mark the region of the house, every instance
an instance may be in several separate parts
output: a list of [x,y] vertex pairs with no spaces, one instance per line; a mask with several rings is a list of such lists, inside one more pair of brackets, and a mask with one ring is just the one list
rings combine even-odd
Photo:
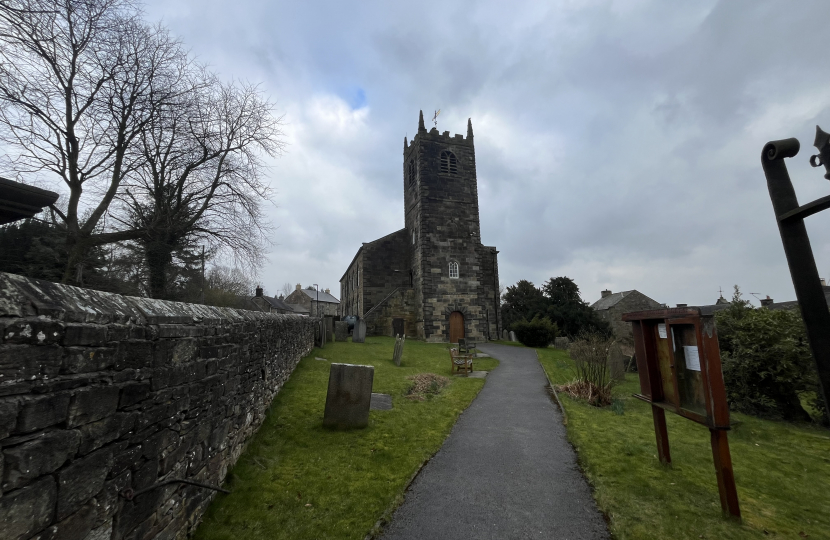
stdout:
[[309,315],[314,317],[321,316],[329,316],[336,317],[340,315],[340,301],[330,294],[330,289],[326,289],[321,291],[309,286],[303,290],[301,284],[297,284],[295,290],[284,299],[284,303],[290,306],[296,313]]
[[432,342],[456,342],[460,337],[481,340],[498,335],[500,329],[497,249],[481,243],[475,153],[472,126],[468,119],[466,138],[459,134],[451,137],[448,130],[440,134],[436,128],[427,131],[421,111],[417,133],[409,143],[404,137],[402,168],[402,184],[405,227],[375,241],[362,244],[340,280],[344,315],[356,315],[366,320],[368,335],[404,335]]
[[622,317],[624,313],[654,309],[662,309],[664,305],[650,298],[636,290],[632,290],[615,293],[609,290],[602,290],[600,299],[591,306],[600,318],[610,324],[616,338],[624,342],[629,342],[633,340],[633,335],[631,327],[631,323],[622,321]]
[[309,315],[306,309],[304,313],[298,313],[293,306],[287,304],[282,300],[276,297],[271,297],[263,295],[263,289],[258,286],[254,297],[250,299],[251,303],[255,305],[257,310],[268,312],[286,314],[302,314]]

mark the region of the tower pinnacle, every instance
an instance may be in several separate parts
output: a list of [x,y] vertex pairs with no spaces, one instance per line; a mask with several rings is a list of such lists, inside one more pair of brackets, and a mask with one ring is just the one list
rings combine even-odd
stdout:
[[418,130],[419,132],[426,131],[424,122],[423,111],[421,110],[419,114],[419,123]]
[[471,120],[469,117],[468,119],[467,134],[467,138],[470,139],[474,138],[473,137],[473,131],[472,127]]

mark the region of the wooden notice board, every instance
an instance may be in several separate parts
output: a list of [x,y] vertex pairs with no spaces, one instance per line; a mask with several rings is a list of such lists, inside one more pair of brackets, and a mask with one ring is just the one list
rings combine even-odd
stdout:
[[722,509],[731,515],[740,518],[740,511],[726,432],[730,429],[729,412],[723,379],[717,335],[712,315],[702,315],[698,308],[685,307],[625,313],[622,320],[632,323],[636,358],[640,382],[640,392],[636,397],[651,404],[657,441],[659,459],[666,464],[671,462],[665,415],[667,410],[701,424],[706,425],[709,429]]

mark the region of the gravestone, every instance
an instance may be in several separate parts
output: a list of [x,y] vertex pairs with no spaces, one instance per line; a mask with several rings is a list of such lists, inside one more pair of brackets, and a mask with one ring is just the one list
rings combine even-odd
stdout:
[[396,340],[393,355],[393,360],[396,366],[400,366],[402,357],[403,349],[405,341],[405,336],[401,337],[402,336],[396,336]]
[[554,347],[558,349],[568,349],[569,347],[569,339],[566,337],[556,337],[554,341]]
[[362,428],[368,426],[370,404],[371,404],[374,367],[370,366],[334,363],[330,367],[330,375],[324,413],[323,426],[339,429]]
[[371,396],[370,410],[393,410],[392,396],[388,394],[376,393],[372,393]]
[[339,342],[342,341],[344,342],[347,341],[348,335],[348,323],[345,321],[338,321],[334,323],[335,331],[335,340]]
[[503,329],[501,339],[504,341],[508,341],[509,337],[508,335],[508,331],[505,329]]
[[614,342],[609,348],[608,359],[608,365],[609,373],[613,380],[619,381],[624,380],[625,366],[627,358],[623,353],[618,343]]
[[366,322],[362,319],[358,319],[355,323],[352,336],[352,343],[364,343],[366,335]]
[[513,342],[517,342],[516,336],[514,331],[510,331],[509,334],[509,341]]
[[324,348],[326,343],[326,339],[324,322],[321,318],[315,326],[315,346],[320,348]]
[[326,336],[326,341],[334,341],[334,324],[333,317],[324,317],[324,321]]

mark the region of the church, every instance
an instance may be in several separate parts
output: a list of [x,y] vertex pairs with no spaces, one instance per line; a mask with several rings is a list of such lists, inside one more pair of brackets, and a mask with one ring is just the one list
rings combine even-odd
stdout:
[[374,241],[362,244],[340,281],[342,315],[357,315],[366,321],[368,335],[403,335],[432,342],[456,342],[460,337],[477,341],[496,339],[501,329],[497,249],[481,243],[473,128],[469,119],[466,138],[459,134],[451,137],[448,130],[440,134],[435,127],[427,131],[421,110],[417,133],[410,143],[404,138],[403,156],[404,228]]

